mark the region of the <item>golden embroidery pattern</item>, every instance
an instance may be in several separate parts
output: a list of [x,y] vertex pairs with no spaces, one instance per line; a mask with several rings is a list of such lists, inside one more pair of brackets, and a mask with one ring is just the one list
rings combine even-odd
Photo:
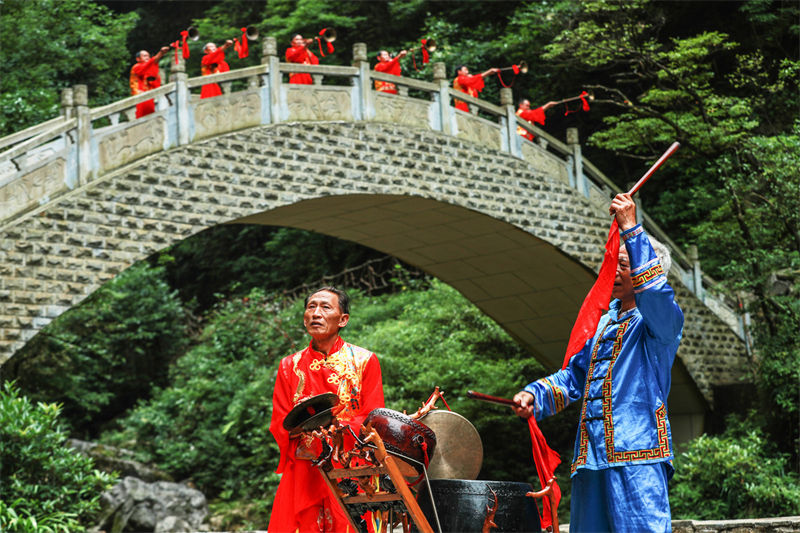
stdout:
[[303,392],[305,384],[305,375],[302,371],[298,369],[298,365],[302,355],[302,352],[299,352],[294,355],[292,359],[293,365],[293,372],[297,375],[298,379],[298,385],[295,392],[293,399],[293,404],[296,404],[303,395]]
[[309,369],[313,371],[318,371],[322,367],[324,363],[324,359],[314,359],[309,365]]
[[553,382],[546,378],[542,378],[540,382],[547,386],[550,391],[553,402],[553,412],[555,413],[559,412],[564,409],[565,405],[564,396],[562,390],[557,386]]
[[659,276],[664,274],[663,268],[660,263],[636,275],[631,278],[632,282],[634,288],[638,287],[646,283]]

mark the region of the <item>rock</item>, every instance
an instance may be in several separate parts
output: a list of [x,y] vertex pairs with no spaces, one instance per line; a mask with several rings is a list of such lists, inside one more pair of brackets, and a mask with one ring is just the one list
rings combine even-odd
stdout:
[[132,451],[96,443],[73,439],[68,439],[67,445],[92,458],[97,468],[106,472],[116,471],[122,476],[132,476],[149,482],[160,481],[174,481],[171,477],[166,473],[134,460]]
[[126,477],[101,497],[102,510],[95,531],[104,530],[110,533],[121,533],[125,531],[150,532],[183,532],[198,531],[208,513],[206,498],[201,492],[182,484],[162,481],[149,483],[134,477]]

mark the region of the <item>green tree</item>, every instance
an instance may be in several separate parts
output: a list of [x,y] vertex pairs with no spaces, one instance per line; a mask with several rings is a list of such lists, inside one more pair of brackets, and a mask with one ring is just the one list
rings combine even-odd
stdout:
[[126,48],[126,38],[138,18],[134,13],[116,16],[108,9],[89,0],[6,0],[0,11],[0,60],[5,71],[0,78],[0,137],[57,116],[61,90],[77,84],[88,84],[92,105],[106,104],[129,94],[127,70],[130,66],[131,57]]
[[21,396],[13,383],[5,383],[0,391],[0,509],[0,530],[21,533],[66,533],[84,531],[100,508],[99,501],[101,493],[112,486],[115,476],[95,470],[92,459],[81,455],[64,444],[68,436],[61,427],[59,418],[60,408],[57,404],[45,403],[33,404],[28,398]]
[[148,396],[152,386],[166,383],[168,365],[184,350],[187,343],[187,319],[176,293],[164,280],[163,268],[153,268],[144,263],[138,263],[100,288],[81,304],[68,311],[47,327],[3,367],[6,379],[16,378],[18,386],[33,399],[39,401],[58,402],[63,405],[63,414],[75,434],[90,436],[96,434],[101,425],[133,406],[138,398]]

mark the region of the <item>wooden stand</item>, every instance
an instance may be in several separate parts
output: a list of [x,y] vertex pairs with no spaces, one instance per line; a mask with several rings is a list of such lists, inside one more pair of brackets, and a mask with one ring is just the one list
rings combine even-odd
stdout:
[[[435,533],[418,505],[416,498],[407,485],[406,481],[396,460],[386,452],[383,441],[373,428],[364,440],[375,446],[374,455],[379,464],[359,466],[348,468],[330,468],[330,463],[323,463],[318,466],[328,487],[347,517],[354,532],[359,530],[348,511],[348,507],[368,503],[376,503],[398,501],[402,504],[404,511],[413,522],[421,533]],[[352,496],[343,494],[338,485],[338,479],[347,478],[369,478],[375,475],[388,475],[397,492],[379,491],[372,494],[359,494]]]

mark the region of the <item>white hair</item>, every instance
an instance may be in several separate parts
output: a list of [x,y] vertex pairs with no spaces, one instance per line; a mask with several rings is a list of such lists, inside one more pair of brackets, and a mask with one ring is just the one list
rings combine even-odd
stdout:
[[648,239],[660,262],[665,276],[668,275],[672,263],[671,254],[668,247],[650,235],[647,235]]

